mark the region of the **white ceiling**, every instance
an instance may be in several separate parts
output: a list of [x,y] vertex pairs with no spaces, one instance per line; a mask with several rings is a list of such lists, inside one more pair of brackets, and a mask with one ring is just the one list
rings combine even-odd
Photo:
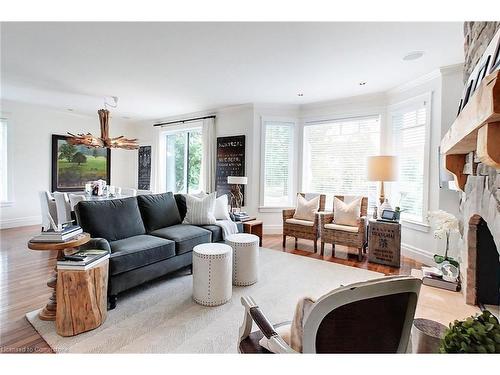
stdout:
[[[2,97],[93,114],[102,104],[102,96],[109,95],[119,96],[118,108],[112,112],[137,119],[159,118],[231,105],[255,102],[262,103],[303,104],[384,91],[443,66],[463,62],[463,23],[168,23],[108,23],[2,23],[1,38]],[[424,58],[406,62],[401,57],[414,50],[425,51]],[[362,81],[368,82],[364,87],[358,84]],[[296,95],[300,92],[304,93],[303,98]]]

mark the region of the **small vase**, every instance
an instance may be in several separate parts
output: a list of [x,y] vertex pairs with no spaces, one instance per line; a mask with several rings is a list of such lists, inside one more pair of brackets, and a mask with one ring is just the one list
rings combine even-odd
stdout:
[[389,204],[388,199],[385,199],[384,203],[381,204],[378,210],[378,216],[380,216],[381,218],[383,210],[392,210],[392,206]]

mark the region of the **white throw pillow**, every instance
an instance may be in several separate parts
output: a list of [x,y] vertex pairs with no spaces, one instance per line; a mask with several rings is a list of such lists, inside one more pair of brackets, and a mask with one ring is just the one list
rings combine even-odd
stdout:
[[216,220],[231,220],[230,217],[228,207],[228,198],[226,194],[224,194],[217,198],[216,198],[214,211],[214,215]]
[[334,197],[334,224],[353,226],[357,226],[360,215],[362,197],[358,197],[354,199],[349,203],[346,203],[339,199]]
[[315,219],[315,214],[319,208],[320,196],[317,196],[307,201],[302,195],[298,194],[297,197],[297,204],[293,218],[301,220],[314,221]]
[[214,214],[216,195],[216,193],[213,193],[206,195],[202,198],[200,198],[190,195],[185,195],[187,212],[183,222],[184,224],[201,225],[206,225],[215,224],[216,220]]

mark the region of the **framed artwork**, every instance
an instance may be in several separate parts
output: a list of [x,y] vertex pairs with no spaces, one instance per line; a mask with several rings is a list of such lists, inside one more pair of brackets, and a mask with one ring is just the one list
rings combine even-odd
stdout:
[[491,73],[496,70],[500,68],[500,38],[498,38],[497,46],[494,54],[491,66],[489,73]]
[[107,148],[89,148],[79,145],[72,145],[67,142],[68,137],[63,135],[52,135],[52,191],[70,192],[71,191],[83,191],[85,187],[85,182],[101,179],[110,184],[110,173],[111,151]]
[[486,60],[481,66],[478,71],[476,79],[476,83],[474,88],[474,92],[477,90],[481,82],[484,78],[486,75],[491,56],[488,56]]
[[138,190],[150,190],[151,170],[151,146],[140,146],[138,150]]
[[[240,136],[217,137],[217,144],[216,167],[216,186],[217,196],[230,193],[231,187],[227,182],[227,176],[245,176],[245,135],[239,135]],[[245,186],[241,186],[241,191],[244,198]],[[244,206],[244,199],[242,202],[242,206]]]

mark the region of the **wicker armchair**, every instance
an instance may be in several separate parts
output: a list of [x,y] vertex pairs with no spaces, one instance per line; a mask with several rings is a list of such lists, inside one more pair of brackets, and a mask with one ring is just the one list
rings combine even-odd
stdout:
[[[344,229],[336,229],[324,227],[328,224],[333,224],[334,212],[330,213],[323,213],[319,215],[320,227],[321,246],[320,255],[324,255],[324,247],[325,243],[332,243],[332,256],[335,255],[335,244],[351,247],[354,247],[358,249],[358,259],[362,261],[363,253],[363,246],[365,242],[366,234],[366,219],[368,204],[368,198],[363,196],[361,204],[360,218],[359,218],[357,227],[352,227],[342,226]],[[344,196],[334,196],[343,201],[344,201]]]
[[[286,236],[295,237],[295,249],[297,246],[297,239],[300,238],[314,241],[314,252],[318,251],[317,250],[317,240],[319,237],[319,220],[318,215],[315,215],[315,219],[314,222],[300,224],[298,223],[290,223],[286,221],[293,218],[296,209],[286,209],[282,211],[283,219],[283,247],[287,246],[286,245]],[[326,196],[322,194],[318,196],[320,196],[319,208],[318,211],[324,211],[325,205]],[[304,197],[305,197],[305,193],[299,193]]]

